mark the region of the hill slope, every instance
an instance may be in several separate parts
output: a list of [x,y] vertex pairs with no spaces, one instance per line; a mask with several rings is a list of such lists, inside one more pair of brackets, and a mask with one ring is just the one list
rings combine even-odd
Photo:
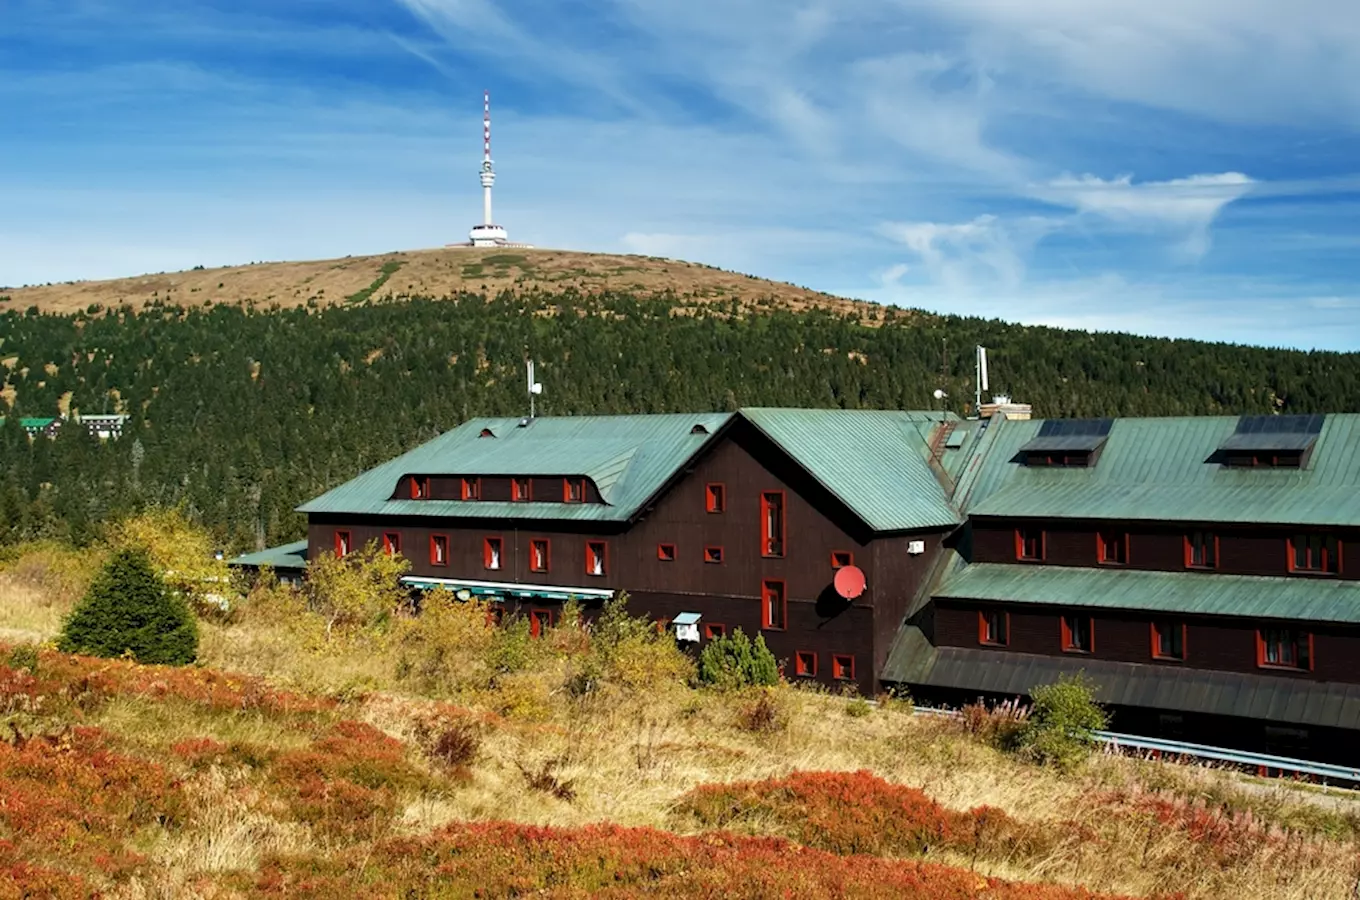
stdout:
[[787,284],[722,270],[701,264],[651,257],[570,252],[553,250],[445,248],[306,262],[273,262],[100,281],[73,282],[21,288],[0,288],[0,296],[9,295],[8,309],[24,309],[34,305],[49,313],[74,313],[96,304],[105,307],[128,305],[139,308],[158,300],[186,306],[254,302],[266,305],[296,306],[405,295],[444,297],[466,292],[495,294],[505,289],[559,291],[570,288],[586,293],[615,291],[644,294],[672,292],[683,298],[704,301],[736,299],[746,306],[773,304],[796,310],[818,307],[863,314],[874,306]]

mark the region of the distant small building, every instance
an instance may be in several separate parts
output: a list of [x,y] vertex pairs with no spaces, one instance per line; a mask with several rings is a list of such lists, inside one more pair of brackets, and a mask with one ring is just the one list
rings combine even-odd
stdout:
[[308,540],[300,540],[292,543],[237,557],[229,561],[229,565],[257,573],[262,569],[268,567],[283,584],[300,584],[306,567]]
[[[56,437],[62,425],[62,420],[55,417],[20,417],[20,426],[26,431],[30,438],[44,436],[50,439]],[[0,417],[0,428],[6,421],[5,417]]]
[[124,414],[96,414],[92,415],[78,414],[77,419],[91,437],[103,440],[116,439],[121,438],[128,416]]

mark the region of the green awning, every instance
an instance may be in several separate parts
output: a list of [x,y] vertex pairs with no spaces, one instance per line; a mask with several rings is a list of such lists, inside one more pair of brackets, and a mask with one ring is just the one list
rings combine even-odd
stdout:
[[492,599],[516,598],[563,601],[572,600],[607,600],[616,593],[611,589],[589,588],[569,586],[555,586],[497,582],[463,579],[406,576],[401,579],[403,583],[424,590],[447,590],[453,592],[462,599],[477,597]]

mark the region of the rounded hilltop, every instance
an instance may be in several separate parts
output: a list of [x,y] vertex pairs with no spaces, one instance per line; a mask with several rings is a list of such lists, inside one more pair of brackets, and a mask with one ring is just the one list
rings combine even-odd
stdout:
[[680,301],[725,302],[735,299],[744,306],[799,310],[820,307],[839,313],[855,313],[868,322],[877,305],[690,262],[648,256],[589,253],[542,249],[454,247],[300,262],[264,262],[220,268],[203,268],[102,281],[84,281],[0,290],[11,299],[0,308],[20,309],[35,306],[48,313],[73,313],[97,304],[105,308],[165,301],[184,306],[254,302],[260,305],[301,306],[312,302],[323,305],[408,296],[448,297],[465,291],[493,295],[503,290],[578,290],[592,293],[606,290],[644,294],[673,292]]

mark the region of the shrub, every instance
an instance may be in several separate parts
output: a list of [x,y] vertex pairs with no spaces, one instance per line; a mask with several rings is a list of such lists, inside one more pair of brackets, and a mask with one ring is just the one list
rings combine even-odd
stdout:
[[1015,700],[1008,700],[990,707],[980,700],[962,707],[959,720],[965,732],[982,742],[1002,750],[1015,750],[1029,719],[1030,709]]
[[788,715],[784,704],[772,689],[766,687],[741,708],[737,724],[744,730],[756,733],[772,733],[784,730],[787,726]]
[[861,718],[866,717],[871,713],[872,707],[866,699],[861,697],[852,699],[848,702],[845,708],[846,714],[853,718]]
[[197,656],[198,635],[196,622],[182,598],[172,596],[153,568],[146,552],[126,548],[115,553],[94,580],[88,592],[66,622],[58,646],[64,652],[113,658],[129,654],[141,663],[183,665],[192,662]]
[[114,550],[143,549],[172,592],[185,599],[199,614],[225,618],[232,612],[233,600],[225,586],[230,584],[230,573],[226,562],[216,558],[212,538],[206,530],[190,522],[181,510],[158,508],[121,521],[111,529],[110,544]]
[[752,686],[775,686],[779,681],[778,664],[760,635],[753,643],[738,627],[732,634],[710,641],[701,653],[698,674],[700,683],[721,689],[731,689]]
[[427,756],[453,769],[466,768],[475,762],[481,747],[481,739],[477,726],[467,719],[422,721],[416,724],[415,733],[417,742]]
[[536,768],[527,767],[521,763],[516,764],[530,789],[547,794],[568,803],[574,801],[576,795],[574,780],[561,778],[555,771],[561,763],[561,759],[547,759]]
[[1093,699],[1094,687],[1079,675],[1075,677],[1064,676],[1055,684],[1038,686],[1030,692],[1033,705],[1029,718],[1017,737],[1017,744],[1022,754],[1039,763],[1070,771],[1085,761],[1095,743],[1094,732],[1105,728],[1108,722],[1107,714]]
[[410,607],[410,592],[398,580],[409,568],[409,562],[399,555],[388,556],[374,541],[367,546],[342,558],[328,553],[319,554],[307,563],[305,589],[310,607],[325,619],[325,632],[328,639],[337,630],[372,628],[386,626],[396,610]]

